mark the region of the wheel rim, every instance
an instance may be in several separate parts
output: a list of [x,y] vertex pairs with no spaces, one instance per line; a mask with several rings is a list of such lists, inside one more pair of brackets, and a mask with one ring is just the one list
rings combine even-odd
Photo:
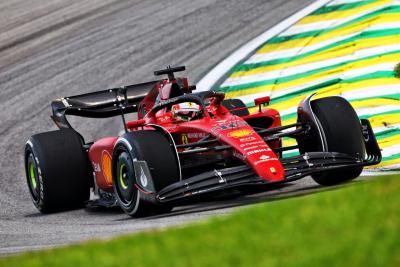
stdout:
[[36,166],[33,155],[34,154],[30,154],[28,158],[27,166],[28,176],[28,182],[31,194],[35,201],[39,200],[38,199],[39,193],[39,187],[38,174]]
[[124,190],[128,189],[128,187],[127,170],[126,165],[122,163],[120,166],[119,173],[119,178],[121,186]]
[[30,177],[33,189],[36,190],[37,186],[36,177],[34,164],[32,163],[29,164],[29,169]]
[[117,177],[116,175],[117,192],[120,200],[122,204],[127,206],[131,204],[134,200],[137,192],[135,186],[134,187],[135,181],[135,175],[133,167],[131,163],[130,157],[127,152],[122,152],[118,159],[117,166]]

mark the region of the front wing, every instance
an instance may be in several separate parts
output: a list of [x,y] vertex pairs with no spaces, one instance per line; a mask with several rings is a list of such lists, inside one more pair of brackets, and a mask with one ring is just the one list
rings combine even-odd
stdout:
[[[365,141],[367,158],[363,159],[342,153],[334,152],[308,152],[298,156],[280,159],[285,171],[285,179],[276,183],[288,182],[296,180],[312,174],[346,168],[353,168],[378,164],[381,160],[381,152],[371,127],[367,120],[362,120],[364,140]],[[175,183],[170,185],[156,193],[156,199],[162,203],[178,201],[204,194],[216,192],[247,185],[254,185],[273,184],[259,177],[258,177],[251,167],[247,165],[222,169],[209,171]]]

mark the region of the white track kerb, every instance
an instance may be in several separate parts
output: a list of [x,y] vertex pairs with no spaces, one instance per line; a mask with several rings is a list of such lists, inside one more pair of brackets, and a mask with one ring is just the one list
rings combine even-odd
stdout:
[[263,33],[252,40],[245,44],[218,64],[197,83],[197,91],[202,91],[211,90],[218,82],[222,78],[237,64],[241,61],[247,57],[264,43],[270,39],[278,35],[301,19],[314,11],[330,2],[332,0],[319,0],[299,11],[283,21]]

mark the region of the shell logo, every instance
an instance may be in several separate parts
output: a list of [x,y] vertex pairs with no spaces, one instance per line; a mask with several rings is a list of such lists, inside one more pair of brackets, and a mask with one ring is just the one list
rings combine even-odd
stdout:
[[249,129],[239,129],[241,130],[236,130],[229,133],[228,134],[229,137],[232,137],[239,138],[253,134],[253,131]]
[[103,151],[101,160],[102,168],[102,172],[105,179],[108,184],[112,184],[112,160],[110,155],[107,151]]

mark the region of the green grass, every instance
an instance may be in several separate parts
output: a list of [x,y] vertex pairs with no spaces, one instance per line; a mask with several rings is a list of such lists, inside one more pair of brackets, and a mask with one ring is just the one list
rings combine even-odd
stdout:
[[39,252],[34,252],[0,259],[0,266],[66,266],[70,267],[85,266],[161,266],[165,267],[192,266],[297,266],[400,266],[400,177],[390,176],[383,176],[368,182],[362,182],[332,190],[327,190],[321,193],[273,201],[248,207],[237,212],[230,216],[213,218],[205,222],[167,230],[136,234],[108,241],[94,241],[79,245]]

